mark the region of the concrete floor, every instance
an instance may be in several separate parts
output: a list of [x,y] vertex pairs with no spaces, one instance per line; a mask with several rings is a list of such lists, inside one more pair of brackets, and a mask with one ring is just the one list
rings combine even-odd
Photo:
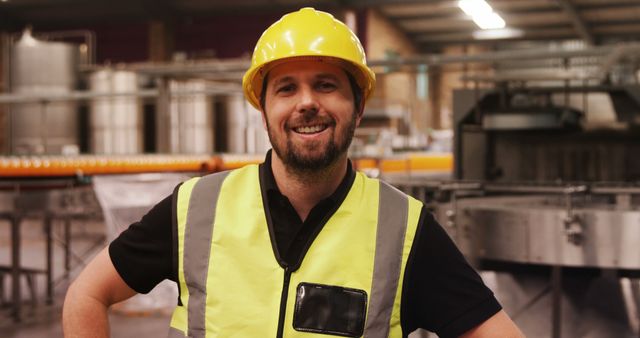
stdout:
[[[19,338],[62,337],[61,317],[63,300],[70,280],[61,279],[54,289],[54,305],[45,305],[45,299],[46,291],[45,287],[46,281],[44,275],[38,275],[36,279],[37,295],[36,305],[32,304],[26,283],[22,280],[23,298],[23,309],[22,314],[23,320],[16,324],[10,316],[10,309],[6,303],[0,307],[0,336],[6,338]],[[170,317],[167,310],[163,312],[157,311],[133,311],[121,312],[111,311],[110,317],[111,329],[111,336],[120,338],[161,337],[166,336]],[[41,224],[34,220],[26,220],[22,226],[22,259],[24,267],[45,268],[45,243]],[[92,222],[84,223],[74,222],[72,226],[73,241],[72,246],[73,251],[87,260],[97,253],[104,243],[87,252],[104,233],[104,225],[100,222]],[[11,259],[10,255],[9,226],[8,222],[0,222],[0,265],[9,265]],[[64,274],[64,251],[61,245],[54,245],[54,280],[59,280]],[[84,264],[76,260],[72,260],[71,278],[77,275]],[[4,281],[4,299],[10,299],[11,279],[7,276]],[[62,224],[56,223],[54,227],[54,232],[61,239]]]

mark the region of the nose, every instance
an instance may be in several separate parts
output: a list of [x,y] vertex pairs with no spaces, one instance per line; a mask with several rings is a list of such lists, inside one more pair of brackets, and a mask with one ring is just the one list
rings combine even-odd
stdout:
[[302,86],[299,91],[299,100],[296,106],[296,110],[301,113],[306,113],[317,112],[319,108],[319,104],[316,96],[314,92],[310,87],[306,86]]

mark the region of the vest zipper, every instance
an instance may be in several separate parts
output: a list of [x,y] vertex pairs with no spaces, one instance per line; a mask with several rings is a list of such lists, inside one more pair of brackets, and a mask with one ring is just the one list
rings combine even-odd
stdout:
[[281,298],[279,317],[278,325],[277,334],[276,338],[283,338],[283,334],[287,303],[288,295],[288,291],[290,282],[291,272],[288,266],[284,270],[284,277],[283,286]]

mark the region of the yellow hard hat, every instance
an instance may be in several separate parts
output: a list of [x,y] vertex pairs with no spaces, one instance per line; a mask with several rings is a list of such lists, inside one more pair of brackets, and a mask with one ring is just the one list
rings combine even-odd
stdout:
[[260,98],[265,75],[276,65],[294,58],[315,59],[322,62],[334,62],[352,75],[363,92],[364,102],[369,97],[375,86],[375,73],[367,66],[365,52],[358,38],[344,23],[334,18],[331,14],[310,8],[303,8],[298,11],[287,14],[264,31],[257,43],[253,53],[251,66],[243,78],[243,88],[245,97],[255,108],[260,109]]

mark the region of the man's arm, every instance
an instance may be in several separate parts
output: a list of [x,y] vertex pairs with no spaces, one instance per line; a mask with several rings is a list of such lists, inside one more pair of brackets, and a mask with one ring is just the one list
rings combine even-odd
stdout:
[[109,255],[108,248],[105,248],[91,261],[69,288],[65,298],[63,310],[63,325],[64,337],[68,338],[83,337],[109,337],[109,331],[107,310],[111,305],[129,298],[136,294],[122,279],[113,265]]
[[505,312],[501,310],[491,317],[479,325],[463,334],[460,338],[488,338],[492,337],[513,338],[518,338],[525,337],[524,335]]

